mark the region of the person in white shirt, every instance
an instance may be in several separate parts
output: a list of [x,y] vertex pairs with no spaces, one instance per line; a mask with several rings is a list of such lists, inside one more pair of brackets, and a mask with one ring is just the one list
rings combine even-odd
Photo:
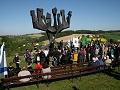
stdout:
[[[31,74],[27,69],[25,66],[21,68],[23,69],[18,73],[18,77],[23,76],[31,75]],[[18,81],[25,82],[26,82],[30,80],[30,78],[23,78],[25,79],[21,79]]]
[[45,49],[44,51],[46,58],[48,55],[49,50]]
[[105,63],[107,66],[111,66],[109,65],[113,62],[112,61],[107,54],[106,58]]
[[[51,69],[46,62],[45,64],[44,62],[43,67],[41,71],[41,73],[46,73],[51,72]],[[51,75],[46,76],[48,75],[44,76],[42,76],[43,79],[47,79],[51,78]]]
[[98,57],[97,58],[95,54],[92,59],[94,63],[95,62],[99,60]]
[[95,55],[98,56],[99,50],[98,46],[95,50]]

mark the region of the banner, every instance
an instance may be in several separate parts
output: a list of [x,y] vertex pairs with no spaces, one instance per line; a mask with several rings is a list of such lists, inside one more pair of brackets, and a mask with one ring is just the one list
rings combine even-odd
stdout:
[[78,42],[78,38],[73,38],[73,41],[74,47],[79,47]]
[[82,46],[86,46],[87,42],[87,37],[85,36],[86,37],[82,37]]
[[0,76],[3,76],[8,74],[7,67],[6,59],[6,55],[4,43],[3,44],[0,48]]

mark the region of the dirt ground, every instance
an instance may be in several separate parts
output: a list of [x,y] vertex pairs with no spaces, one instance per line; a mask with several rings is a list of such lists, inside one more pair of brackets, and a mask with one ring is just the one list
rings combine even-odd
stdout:
[[[73,35],[63,36],[65,37],[56,38],[56,41],[59,42],[61,41],[59,40],[63,40],[63,42],[67,42],[69,40],[67,39],[72,39],[74,37],[78,37],[83,35],[86,36],[91,34],[71,34]],[[45,44],[43,45],[45,45],[49,44],[49,40],[44,41]]]

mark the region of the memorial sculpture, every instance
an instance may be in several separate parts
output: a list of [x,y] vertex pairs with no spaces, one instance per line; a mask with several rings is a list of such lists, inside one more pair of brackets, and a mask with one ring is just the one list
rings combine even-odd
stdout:
[[[45,31],[47,35],[50,42],[51,43],[54,39],[55,41],[55,38],[58,34],[59,33],[63,30],[70,27],[70,21],[72,13],[72,11],[70,11],[69,10],[68,15],[65,20],[65,10],[60,10],[60,13],[57,13],[57,9],[56,7],[52,9],[53,19],[54,19],[53,22],[54,20],[53,25],[52,27],[51,23],[52,25],[52,21],[51,14],[47,12],[45,17],[45,15],[43,15],[43,10],[42,8],[38,8],[36,9],[37,13],[37,17],[35,14],[35,11],[33,10],[30,11],[30,16],[31,14],[32,20],[33,28],[36,29],[40,30]],[[61,15],[61,19],[60,17]]]

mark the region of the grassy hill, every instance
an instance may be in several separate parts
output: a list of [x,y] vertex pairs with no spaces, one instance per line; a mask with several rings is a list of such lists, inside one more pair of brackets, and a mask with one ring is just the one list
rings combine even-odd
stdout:
[[118,41],[120,40],[120,32],[113,32],[111,33],[102,33],[99,35],[105,35],[103,36],[109,40],[110,39],[112,39]]
[[41,37],[45,35],[39,34],[29,34],[27,35],[33,38]]

